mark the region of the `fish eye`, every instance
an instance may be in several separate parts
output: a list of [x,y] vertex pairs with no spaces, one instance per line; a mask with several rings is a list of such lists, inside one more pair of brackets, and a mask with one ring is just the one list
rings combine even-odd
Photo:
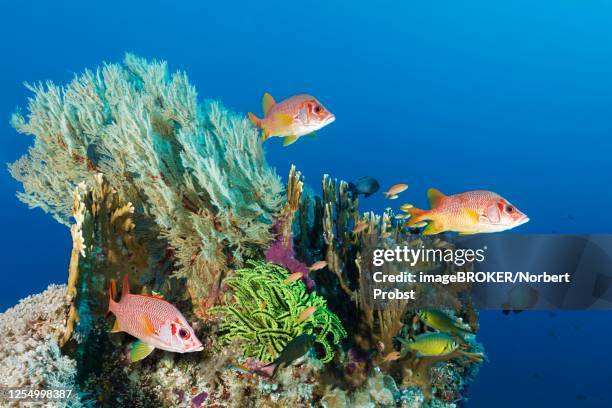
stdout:
[[506,210],[508,213],[512,213],[514,210],[514,208],[512,206],[508,205],[506,206]]
[[188,334],[186,330],[181,328],[178,333],[179,333],[179,336],[184,339],[185,338],[186,338]]
[[315,113],[319,113],[321,112],[321,108],[318,104],[317,106],[315,106],[314,111]]

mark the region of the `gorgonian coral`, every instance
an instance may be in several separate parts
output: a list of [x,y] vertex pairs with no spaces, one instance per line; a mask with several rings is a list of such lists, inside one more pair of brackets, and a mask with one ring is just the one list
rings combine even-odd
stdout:
[[[232,289],[233,297],[227,300],[225,305],[213,308],[210,312],[218,314],[223,318],[220,329],[221,333],[219,339],[221,346],[236,340],[242,341],[244,357],[253,357],[261,361],[273,361],[288,342],[297,336],[305,333],[315,335],[317,343],[322,346],[324,354],[321,360],[326,363],[334,357],[333,345],[337,345],[346,336],[346,332],[337,316],[327,308],[326,300],[315,293],[308,293],[304,284],[300,281],[285,283],[288,273],[284,268],[274,264],[255,261],[247,261],[248,268],[237,270],[233,276],[225,279],[224,283]],[[308,318],[302,321],[299,316],[310,306],[317,308],[315,312]]]
[[[198,103],[195,89],[182,71],[169,75],[165,62],[149,62],[127,54],[124,64],[107,64],[94,71],[86,71],[62,88],[51,83],[29,86],[35,95],[29,100],[28,115],[15,114],[11,123],[19,132],[34,135],[34,144],[26,155],[10,166],[11,174],[25,186],[18,198],[32,207],[38,207],[50,213],[61,223],[69,226],[75,186],[82,182],[89,186],[95,184],[94,175],[101,173],[123,203],[131,203],[134,208],[134,223],[140,228],[137,232],[150,246],[149,272],[160,277],[173,270],[176,276],[185,278],[193,300],[199,302],[211,294],[216,294],[219,282],[227,271],[240,266],[243,258],[259,255],[273,238],[270,230],[273,222],[279,216],[284,199],[282,185],[274,170],[267,166],[257,133],[243,116],[230,112],[215,102]],[[160,273],[157,262],[165,256],[171,258],[170,266]]]

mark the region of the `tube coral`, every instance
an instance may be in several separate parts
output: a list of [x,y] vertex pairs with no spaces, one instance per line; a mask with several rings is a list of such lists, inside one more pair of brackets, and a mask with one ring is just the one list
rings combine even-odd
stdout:
[[[247,261],[249,267],[236,271],[234,276],[228,278],[224,281],[233,291],[233,301],[228,300],[224,306],[214,307],[211,311],[222,316],[220,344],[227,344],[235,340],[243,341],[243,353],[245,357],[253,357],[261,361],[273,361],[288,342],[297,336],[305,333],[315,335],[317,343],[323,347],[324,355],[321,360],[326,363],[332,360],[334,354],[332,345],[336,345],[347,335],[337,316],[327,308],[326,301],[314,293],[307,293],[304,284],[300,281],[289,283],[284,282],[288,275],[285,269],[277,265],[261,262]],[[310,307],[315,307],[316,311],[308,319],[301,321],[300,314]]]

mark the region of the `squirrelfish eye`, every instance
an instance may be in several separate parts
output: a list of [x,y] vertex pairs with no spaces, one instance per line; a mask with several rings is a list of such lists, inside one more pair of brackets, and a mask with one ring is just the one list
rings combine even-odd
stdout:
[[321,108],[318,104],[317,106],[315,106],[314,111],[315,113],[319,113],[321,112]]
[[508,213],[512,213],[514,210],[514,208],[512,206],[508,205],[506,206],[506,210]]
[[184,339],[185,338],[188,336],[188,332],[185,329],[181,328],[178,333],[180,337]]

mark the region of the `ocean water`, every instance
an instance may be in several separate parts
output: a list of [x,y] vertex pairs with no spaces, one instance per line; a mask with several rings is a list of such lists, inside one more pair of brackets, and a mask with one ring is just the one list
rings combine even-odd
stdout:
[[[263,2],[123,2],[112,0],[102,2],[60,1],[3,2],[0,14],[0,162],[12,162],[25,152],[32,139],[16,133],[8,124],[11,112],[26,105],[29,93],[21,84],[45,79],[64,84],[85,68],[93,68],[103,61],[120,61],[125,52],[169,61],[171,69],[185,69],[202,98],[216,98],[235,111],[261,113],[261,96],[266,90],[279,100],[303,91],[315,95],[338,118],[314,140],[306,138],[285,149],[278,138],[266,143],[267,159],[284,176],[293,163],[304,173],[307,182],[317,193],[323,173],[350,181],[366,174],[379,180],[383,189],[400,181],[411,185],[401,198],[424,207],[426,189],[433,186],[450,193],[480,188],[498,191],[532,219],[519,230],[526,233],[610,233],[612,193],[612,3],[604,1],[422,2],[407,1]],[[469,394],[468,407],[512,407],[525,406],[610,407],[612,312],[533,312],[505,317],[501,312],[482,312],[480,337],[489,356]],[[19,186],[6,171],[0,171],[0,245],[2,249],[0,311],[10,307],[20,298],[66,279],[70,244],[69,231],[38,210],[29,210],[13,196]],[[381,211],[389,204],[379,195],[362,201],[362,209]]]

